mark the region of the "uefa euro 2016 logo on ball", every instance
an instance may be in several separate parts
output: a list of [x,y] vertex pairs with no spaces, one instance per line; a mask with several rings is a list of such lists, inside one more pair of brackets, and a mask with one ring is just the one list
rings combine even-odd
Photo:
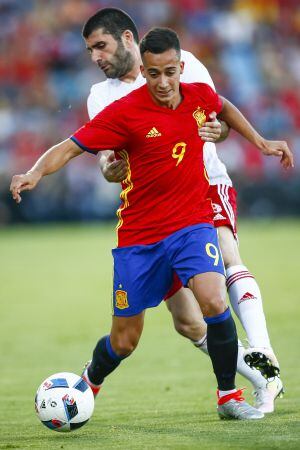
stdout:
[[60,432],[69,432],[79,428],[86,424],[92,415],[94,408],[94,398],[92,390],[84,380],[79,376],[75,374],[66,372],[57,373],[47,378],[40,386],[36,394],[35,401],[35,409],[38,416],[42,423],[47,427],[52,430]]

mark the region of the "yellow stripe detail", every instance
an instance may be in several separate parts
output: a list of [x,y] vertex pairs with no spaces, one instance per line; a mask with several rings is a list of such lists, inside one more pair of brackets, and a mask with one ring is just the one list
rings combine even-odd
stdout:
[[124,150],[123,150],[119,152],[119,153],[122,159],[126,162],[128,169],[127,176],[123,183],[126,185],[126,188],[122,190],[120,194],[120,198],[124,204],[117,210],[116,214],[119,220],[117,226],[116,225],[117,239],[118,241],[118,231],[123,224],[122,211],[129,206],[128,195],[128,194],[133,188],[133,184],[131,180],[131,171],[128,153]]
[[207,181],[210,182],[210,181],[205,165],[204,167],[204,175]]

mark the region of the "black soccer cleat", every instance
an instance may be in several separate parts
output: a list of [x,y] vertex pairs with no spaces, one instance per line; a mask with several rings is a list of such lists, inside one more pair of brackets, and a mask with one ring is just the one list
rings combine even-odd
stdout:
[[264,348],[248,348],[244,354],[244,359],[246,363],[249,367],[254,368],[260,371],[263,376],[267,379],[273,378],[280,375],[280,369],[279,364],[272,350]]

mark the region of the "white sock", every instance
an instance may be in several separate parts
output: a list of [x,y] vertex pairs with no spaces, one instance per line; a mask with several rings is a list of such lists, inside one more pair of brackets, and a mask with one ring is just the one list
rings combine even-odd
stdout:
[[231,389],[233,390],[221,391],[223,390],[218,390],[218,397],[220,398],[227,395],[237,392],[237,390],[235,389]]
[[[242,344],[240,340],[238,340],[238,351],[237,368],[237,372],[244,377],[250,381],[256,391],[257,388],[265,386],[267,381],[262,375],[259,370],[252,369],[245,363],[244,358],[244,353],[245,349]],[[206,334],[203,338],[198,341],[192,341],[195,346],[201,350],[208,355],[207,344]]]
[[192,343],[198,348],[199,348],[204,351],[204,353],[208,354],[207,347],[207,335],[205,334],[202,338],[197,341],[192,340]]
[[271,349],[271,346],[267,329],[265,317],[262,304],[262,299],[260,291],[255,279],[254,278],[244,265],[235,265],[237,266],[232,266],[226,270],[226,283],[231,304],[234,311],[246,332],[250,347],[263,347]]

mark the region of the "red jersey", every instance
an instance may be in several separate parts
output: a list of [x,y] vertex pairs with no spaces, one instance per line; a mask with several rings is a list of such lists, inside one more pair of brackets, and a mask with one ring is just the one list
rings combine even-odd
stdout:
[[209,182],[203,162],[203,142],[198,134],[198,129],[205,122],[212,111],[221,112],[222,103],[219,97],[208,85],[200,83],[185,84],[181,82],[180,87],[183,99],[179,106],[174,110],[155,104],[149,93],[147,86],[143,86],[109,105],[94,118],[75,133],[71,139],[84,150],[96,153],[101,150],[114,149],[117,159],[125,159],[129,167],[127,179],[122,183],[122,191],[120,195],[122,202],[117,214],[119,221],[117,228],[119,247],[154,243],[185,227],[199,223],[213,223],[211,202],[207,197]]

